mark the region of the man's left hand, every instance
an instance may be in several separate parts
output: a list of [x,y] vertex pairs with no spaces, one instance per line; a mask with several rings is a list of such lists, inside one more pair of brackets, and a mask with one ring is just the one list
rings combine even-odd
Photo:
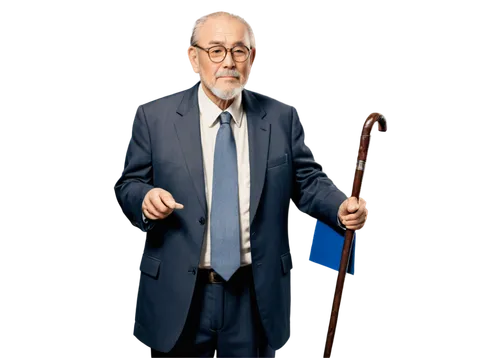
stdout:
[[341,205],[338,212],[338,216],[341,223],[345,225],[347,229],[356,230],[361,229],[364,225],[367,219],[368,210],[366,208],[366,202],[363,198],[359,198],[359,203],[356,197],[352,196],[345,200]]

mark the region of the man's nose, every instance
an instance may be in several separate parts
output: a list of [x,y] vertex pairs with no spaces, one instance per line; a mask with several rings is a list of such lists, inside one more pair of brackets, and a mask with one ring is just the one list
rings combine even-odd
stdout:
[[223,61],[223,66],[229,68],[233,68],[235,67],[235,63],[232,56],[231,51],[227,51],[227,53],[225,58]]

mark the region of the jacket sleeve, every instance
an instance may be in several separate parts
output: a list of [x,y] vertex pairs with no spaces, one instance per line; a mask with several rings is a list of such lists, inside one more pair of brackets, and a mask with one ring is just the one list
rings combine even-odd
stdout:
[[115,193],[122,210],[131,223],[145,232],[151,229],[155,223],[150,220],[145,222],[142,217],[142,203],[147,192],[153,188],[153,182],[151,148],[150,134],[143,107],[139,106],[133,123],[132,136],[126,154],[124,169],[121,176],[114,186]]
[[345,232],[339,223],[337,215],[340,206],[343,201],[347,199],[346,195],[338,189],[322,170],[321,165],[315,162],[311,151],[305,144],[304,139],[305,135],[295,107],[291,107],[292,115],[291,141],[292,149],[292,159],[294,175],[294,181],[292,199],[298,209],[321,221],[340,232]]

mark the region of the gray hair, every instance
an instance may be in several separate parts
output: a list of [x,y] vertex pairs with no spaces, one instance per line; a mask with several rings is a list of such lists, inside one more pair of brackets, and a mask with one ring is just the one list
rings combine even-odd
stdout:
[[190,45],[192,46],[197,43],[199,34],[199,29],[209,18],[221,16],[228,16],[239,21],[244,24],[247,28],[249,34],[250,40],[250,47],[255,49],[255,39],[253,31],[250,25],[241,17],[237,15],[220,11],[222,12],[217,12],[206,15],[198,19],[195,23],[192,33],[190,41]]

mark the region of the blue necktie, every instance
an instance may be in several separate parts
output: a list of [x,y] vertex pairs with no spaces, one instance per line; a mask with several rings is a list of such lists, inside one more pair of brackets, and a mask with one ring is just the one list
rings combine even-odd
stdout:
[[238,191],[238,173],[235,141],[230,124],[231,118],[231,114],[227,112],[222,112],[220,116],[220,127],[217,134],[215,146],[213,176],[212,197],[210,224],[211,244],[211,265],[214,270],[227,281],[240,266],[240,231],[239,214]]

